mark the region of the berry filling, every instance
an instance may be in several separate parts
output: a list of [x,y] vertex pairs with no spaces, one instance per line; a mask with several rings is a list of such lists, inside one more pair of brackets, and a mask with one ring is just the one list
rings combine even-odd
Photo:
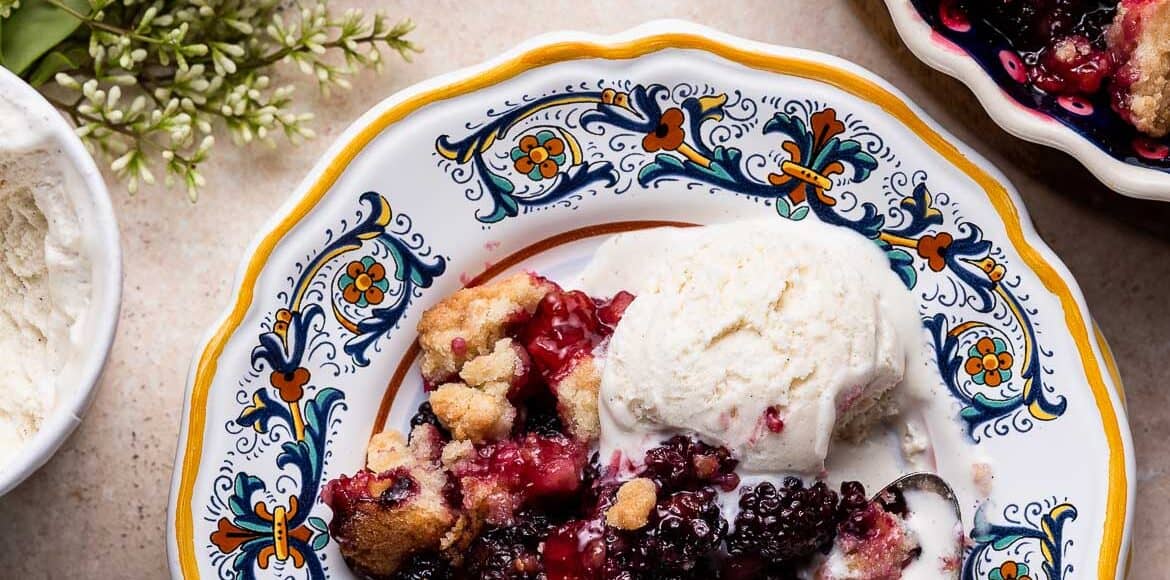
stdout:
[[978,25],[991,30],[1006,38],[1021,55],[1027,67],[1027,79],[1036,88],[1052,95],[1091,95],[1101,90],[1115,70],[1115,61],[1107,44],[1106,33],[1117,12],[1117,2],[1093,0],[948,0],[939,9],[952,10],[955,5]]
[[414,554],[405,562],[399,572],[394,576],[394,580],[451,580],[455,578],[452,568],[447,559],[434,552],[427,551]]
[[771,406],[766,409],[764,416],[764,422],[767,429],[773,433],[779,433],[783,431],[784,426],[784,422],[781,416],[778,408],[774,406]]
[[475,458],[456,467],[452,472],[456,477],[477,479],[491,482],[497,487],[519,495],[526,500],[572,495],[580,489],[587,456],[587,449],[580,443],[558,434],[547,436],[530,433],[518,439],[502,441],[479,449]]
[[396,469],[380,473],[375,473],[369,470],[362,470],[351,476],[342,476],[327,483],[322,492],[322,499],[334,512],[342,517],[355,511],[357,505],[365,502],[376,503],[381,507],[392,509],[406,502],[418,492],[418,484],[405,469]]
[[685,436],[675,436],[661,445],[648,451],[645,457],[641,475],[654,481],[661,490],[671,491],[678,490],[690,490],[709,485],[717,486],[724,491],[733,491],[739,484],[739,477],[734,471],[738,463],[725,447],[714,447]]
[[693,571],[701,567],[703,559],[718,550],[726,535],[728,526],[716,503],[716,493],[710,489],[676,492],[657,504],[650,523],[642,529],[632,533],[609,529],[607,535],[615,536],[615,541],[607,541],[607,576],[614,577],[626,570],[640,570],[649,571],[660,569],[673,573]]
[[625,310],[634,298],[632,294],[624,291],[607,300],[594,299],[579,291],[563,291],[559,287],[543,296],[531,318],[520,324],[516,333],[532,360],[534,366],[545,381],[554,384],[570,370],[575,357],[590,354],[600,344],[611,335]]
[[779,489],[767,481],[745,491],[739,500],[740,512],[735,520],[735,530],[728,540],[728,550],[732,557],[743,557],[774,566],[790,565],[828,551],[833,541],[837,521],[838,495],[821,482],[806,488],[801,480],[789,477]]
[[412,437],[414,433],[414,428],[424,425],[429,425],[434,427],[440,435],[441,441],[445,443],[450,440],[451,436],[450,432],[441,424],[434,412],[429,402],[423,402],[418,408],[415,414],[410,418],[411,434]]
[[502,527],[491,527],[480,534],[470,545],[464,563],[465,577],[489,580],[523,580],[543,578],[544,566],[539,546],[555,527],[545,515],[537,513],[525,513],[519,515],[513,525]]

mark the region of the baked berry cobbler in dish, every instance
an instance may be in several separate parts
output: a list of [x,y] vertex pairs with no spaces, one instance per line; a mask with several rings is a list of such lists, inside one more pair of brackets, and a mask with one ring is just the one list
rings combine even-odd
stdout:
[[960,0],[943,0],[944,7],[948,4],[973,18],[977,26],[989,27],[1008,38],[1024,58],[1028,82],[1039,91],[1060,96],[1084,96],[1107,90],[1114,110],[1142,133],[1158,138],[1170,134],[1170,0]]
[[[364,470],[329,481],[321,498],[334,511],[330,529],[350,570],[365,578],[408,580],[469,578],[554,580],[755,579],[883,580],[957,577],[962,534],[959,520],[909,492],[884,491],[869,499],[864,486],[901,473],[907,466],[926,471],[938,466],[932,448],[950,444],[923,436],[933,427],[921,424],[924,364],[906,349],[917,343],[917,316],[880,250],[857,234],[815,223],[799,225],[770,220],[688,229],[662,229],[615,236],[602,246],[573,291],[534,273],[520,273],[454,293],[424,312],[418,324],[425,401],[417,408],[406,435],[389,429],[370,440]],[[973,466],[975,458],[957,448],[951,455]]]

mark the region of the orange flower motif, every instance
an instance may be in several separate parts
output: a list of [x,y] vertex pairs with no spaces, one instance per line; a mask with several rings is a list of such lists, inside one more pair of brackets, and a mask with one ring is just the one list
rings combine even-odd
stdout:
[[1010,368],[1014,362],[1012,354],[1008,351],[1007,344],[1000,338],[982,337],[968,351],[968,357],[965,362],[964,369],[976,384],[996,387],[1010,379],[1012,375]]
[[555,177],[567,160],[565,142],[551,131],[547,130],[542,130],[533,135],[527,135],[521,138],[517,146],[511,150],[510,155],[516,170],[525,174],[534,181],[538,181]]
[[683,144],[685,137],[685,132],[682,127],[685,117],[683,111],[679,108],[675,107],[666,110],[662,113],[654,130],[646,134],[642,142],[643,148],[648,152],[661,151],[675,151]]
[[990,572],[989,576],[989,580],[1033,580],[1029,574],[1030,570],[1026,564],[1008,560]]
[[280,397],[284,402],[295,402],[300,400],[304,392],[304,387],[309,381],[311,377],[310,372],[303,367],[299,367],[290,372],[274,371],[270,374],[270,384],[277,389]]
[[954,240],[952,235],[946,232],[943,232],[936,235],[925,234],[919,241],[917,247],[917,252],[919,256],[927,260],[928,267],[935,272],[941,272],[946,266],[945,258],[946,252]]
[[339,277],[338,285],[342,291],[344,300],[363,308],[367,306],[380,304],[384,299],[389,287],[384,266],[371,257],[366,256],[359,261],[353,261],[348,264],[344,274]]

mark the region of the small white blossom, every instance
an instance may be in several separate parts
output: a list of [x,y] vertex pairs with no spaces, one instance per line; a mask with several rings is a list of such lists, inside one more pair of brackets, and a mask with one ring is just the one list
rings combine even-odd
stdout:
[[[156,181],[151,166],[163,168],[165,183],[182,183],[193,202],[206,182],[196,167],[207,160],[214,146],[216,125],[225,129],[240,146],[259,141],[275,147],[274,135],[281,135],[294,144],[314,137],[311,114],[294,111],[292,84],[274,84],[269,73],[280,62],[294,62],[293,68],[316,79],[322,91],[351,88],[348,77],[362,67],[382,68],[381,48],[391,48],[406,58],[414,48],[406,38],[412,27],[406,22],[391,26],[383,14],[365,15],[361,10],[347,9],[339,16],[331,14],[326,0],[304,0],[293,9],[276,0],[231,3],[213,0],[90,0],[90,24],[62,43],[88,54],[89,62],[54,75],[55,84],[66,96],[59,105],[73,120],[87,148],[108,160],[110,170],[124,180],[129,192]],[[0,18],[19,8],[21,0],[0,0]]]

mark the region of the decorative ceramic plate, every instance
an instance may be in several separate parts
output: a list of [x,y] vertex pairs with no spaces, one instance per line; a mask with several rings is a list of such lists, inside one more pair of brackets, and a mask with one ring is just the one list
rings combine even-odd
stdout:
[[[1128,546],[1134,464],[1118,378],[1071,275],[1032,230],[1020,201],[998,171],[953,139],[887,83],[852,64],[825,55],[753,43],[683,23],[665,21],[609,38],[563,33],[531,41],[494,62],[427,82],[388,99],[357,121],[332,148],[254,246],[241,271],[237,296],[197,357],[191,375],[168,521],[172,574],[185,578],[352,578],[328,533],[329,510],[317,500],[323,481],[362,466],[367,438],[385,425],[402,427],[422,398],[414,327],[423,309],[459,288],[523,268],[563,279],[576,273],[606,234],[669,224],[720,222],[755,216],[825,221],[872,238],[919,302],[924,328],[953,404],[955,426],[995,461],[996,479],[991,500],[966,512],[974,524],[963,577],[1002,580],[1026,568],[1031,579],[1121,578]],[[988,348],[1011,355],[1008,368],[975,368]]]
[[1045,96],[1025,86],[1021,58],[1005,39],[984,34],[959,15],[943,9],[941,0],[885,0],[898,32],[916,56],[926,64],[959,80],[970,88],[995,122],[1017,137],[1065,151],[1077,159],[1108,187],[1124,195],[1170,202],[1170,138],[1154,139],[1142,135],[1113,112],[1104,93],[1092,99]]

